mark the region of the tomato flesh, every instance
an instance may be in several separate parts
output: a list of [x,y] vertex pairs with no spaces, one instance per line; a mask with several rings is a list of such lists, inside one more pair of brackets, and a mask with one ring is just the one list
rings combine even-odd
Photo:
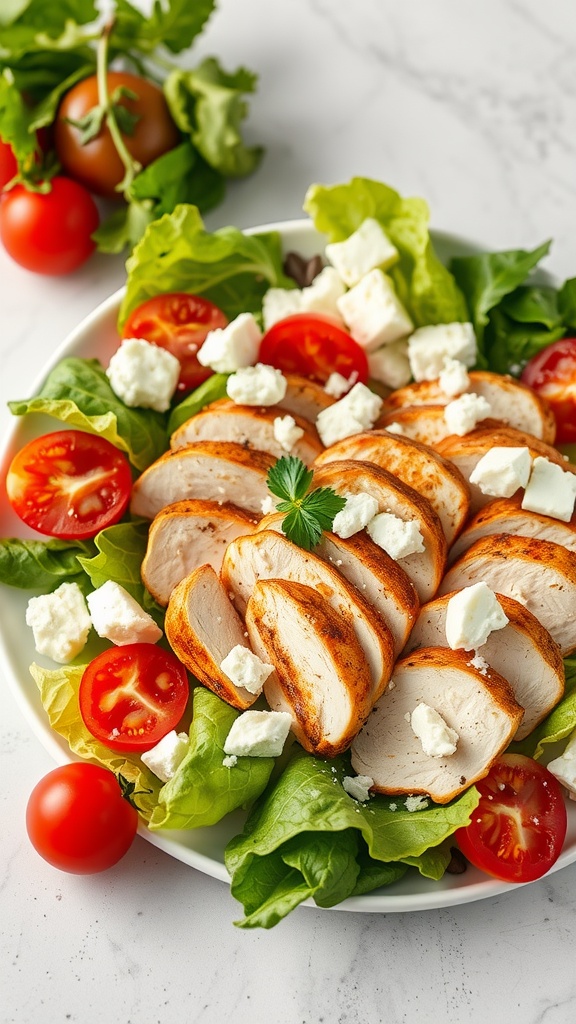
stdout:
[[285,373],[293,373],[310,378],[325,385],[332,372],[338,372],[348,379],[355,372],[357,381],[366,383],[369,373],[366,353],[351,336],[329,317],[318,314],[296,313],[277,322],[265,333],[260,346],[259,361],[275,367]]
[[563,338],[539,352],[529,361],[522,374],[522,381],[547,400],[551,407],[557,423],[557,431],[556,442],[562,444],[576,442],[576,338]]
[[480,794],[480,803],[473,813],[471,823],[455,833],[460,849],[473,864],[494,877],[511,882],[528,882],[542,877],[556,861],[561,851],[567,828],[566,808],[560,785],[553,775],[542,765],[530,758],[514,754],[502,754],[495,763],[486,777],[476,784]]
[[116,864],[130,847],[137,830],[138,816],[136,809],[123,797],[118,781],[113,773],[102,767],[88,763],[72,763],[50,771],[36,786],[29,797],[26,814],[26,826],[29,837],[36,851],[49,863],[63,871],[79,874],[100,872]]
[[141,752],[151,749],[169,732],[177,726],[186,708],[189,695],[187,672],[174,654],[152,644],[137,643],[108,649],[94,659],[87,667],[82,678],[79,691],[80,712],[87,729],[99,740],[113,750]]
[[125,456],[104,438],[81,431],[69,430],[44,435],[28,443],[13,459],[6,478],[7,495],[13,509],[26,524],[39,532],[53,537],[82,539],[94,536],[102,529],[118,521],[126,510],[130,496],[132,479],[129,463]]

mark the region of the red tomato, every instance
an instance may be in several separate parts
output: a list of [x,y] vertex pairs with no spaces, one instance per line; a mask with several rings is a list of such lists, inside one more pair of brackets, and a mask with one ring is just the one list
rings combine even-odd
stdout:
[[209,331],[227,326],[228,319],[218,307],[201,297],[184,293],[167,293],[150,298],[137,307],[129,316],[122,330],[122,338],[140,338],[166,349],[179,359],[182,368],[177,390],[184,391],[194,389],[211,375],[213,370],[198,363],[197,354]]
[[139,752],[151,749],[169,732],[177,726],[185,710],[189,694],[188,678],[184,667],[173,653],[148,643],[137,643],[108,649],[96,657],[87,667],[82,678],[79,691],[80,712],[85,725],[92,735],[113,750]]
[[[97,77],[92,75],[77,83],[65,96],[59,108],[54,128],[55,145],[58,157],[66,173],[96,194],[110,198],[119,198],[116,186],[122,181],[125,171],[107,126],[103,125],[97,135],[84,145],[80,142],[81,130],[71,122],[78,122],[99,103]],[[107,76],[110,97],[118,89],[124,88],[135,95],[137,100],[123,95],[118,103],[138,118],[131,133],[122,132],[123,140],[131,156],[145,167],[166,152],[179,144],[181,136],[172,118],[162,89],[142,77],[124,72],[109,72]]]
[[14,458],[9,468],[6,480],[7,495],[14,511],[26,524],[41,533],[60,538],[88,538],[120,519],[127,507],[130,495],[132,479],[129,463],[125,456],[106,439],[76,430],[53,432],[29,442]]
[[549,402],[557,423],[557,443],[576,443],[576,338],[564,338],[553,343],[534,356],[524,369],[521,380]]
[[29,191],[19,183],[3,195],[0,204],[0,238],[6,250],[15,262],[28,270],[47,275],[58,275],[72,272],[85,262],[96,248],[91,236],[99,225],[99,214],[93,198],[80,184],[64,177],[57,176],[51,180],[51,190],[46,193]]
[[18,171],[18,165],[12,149],[9,143],[5,142],[0,139],[0,190],[14,178]]
[[468,827],[458,829],[455,835],[462,852],[476,866],[497,878],[510,882],[527,882],[542,877],[558,858],[566,835],[567,823],[566,807],[559,783],[547,769],[532,759],[522,755],[502,754],[495,763],[486,777],[476,784],[481,796],[479,804]]
[[36,786],[32,792],[27,805],[26,824],[29,837],[36,851],[47,861],[55,867],[71,873],[86,874],[102,871],[116,864],[129,849],[137,830],[138,816],[136,809],[123,797],[118,781],[113,773],[102,767],[89,763],[73,763],[55,769],[47,774]]
[[293,373],[308,377],[325,384],[332,372],[338,372],[347,378],[356,371],[357,380],[365,384],[368,378],[368,361],[364,351],[353,338],[329,317],[317,314],[297,313],[277,322],[265,333],[260,346],[259,361],[277,368],[286,373]]

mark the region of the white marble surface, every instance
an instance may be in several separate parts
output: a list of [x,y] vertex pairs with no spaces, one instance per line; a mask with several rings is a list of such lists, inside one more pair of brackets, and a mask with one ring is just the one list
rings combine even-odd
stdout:
[[[225,886],[169,858],[139,838],[120,865],[104,875],[81,878],[60,874],[43,863],[30,848],[24,832],[24,808],[30,788],[53,765],[4,687],[0,692],[0,1024],[90,1024],[99,1020],[121,1024],[219,1024],[266,1020],[275,1024],[405,1024],[437,1024],[441,1021],[541,1024],[568,1024],[576,1019],[575,937],[576,865],[506,896],[449,910],[383,916],[301,909],[271,933],[243,933],[232,926],[238,911]],[[252,104],[250,136],[268,148],[259,174],[231,189],[225,204],[207,218],[212,228],[228,222],[244,226],[298,215],[309,182],[339,182],[355,174],[372,176],[430,200],[435,226],[476,237],[492,246],[534,245],[551,236],[555,238],[548,269],[562,277],[576,274],[576,11],[571,0],[354,0],[294,0],[281,6],[266,0],[222,0],[195,53],[215,52],[232,68],[241,63],[260,71],[260,89]],[[0,429],[6,429],[5,400],[28,394],[32,375],[80,318],[123,282],[122,260],[99,257],[71,278],[44,279],[19,270],[0,251]]]

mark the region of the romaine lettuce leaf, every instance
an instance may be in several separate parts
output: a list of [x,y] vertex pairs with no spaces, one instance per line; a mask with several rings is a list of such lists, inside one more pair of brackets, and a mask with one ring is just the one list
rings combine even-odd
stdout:
[[156,621],[159,626],[163,628],[165,611],[154,600],[143,584],[141,576],[141,566],[146,550],[150,523],[142,521],[133,521],[126,523],[120,523],[107,528],[96,535],[94,543],[98,553],[91,557],[79,556],[78,561],[95,589],[103,585],[106,581],[111,580],[123,587]]
[[45,541],[14,538],[0,539],[0,583],[24,589],[37,589],[47,592],[83,573],[80,557],[90,558],[94,552],[94,545],[92,541],[50,539]]
[[175,406],[170,414],[168,425],[168,431],[170,435],[179,427],[207,405],[219,399],[226,397],[226,386],[229,374],[213,374],[186,397],[182,402]]

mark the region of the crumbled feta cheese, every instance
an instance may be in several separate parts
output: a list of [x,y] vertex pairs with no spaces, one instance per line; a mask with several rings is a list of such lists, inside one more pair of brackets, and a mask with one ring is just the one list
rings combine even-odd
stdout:
[[414,710],[411,715],[410,722],[412,730],[420,742],[424,753],[428,756],[437,758],[450,756],[456,752],[459,736],[455,730],[450,728],[440,713],[422,701]]
[[106,373],[115,394],[129,407],[149,408],[162,413],[168,409],[177,386],[181,368],[179,360],[168,351],[142,339],[130,338],[124,340],[111,359]]
[[342,781],[343,788],[349,796],[361,803],[367,802],[370,798],[370,789],[374,784],[373,778],[362,775],[356,776],[345,776]]
[[464,393],[459,398],[455,399],[446,405],[444,411],[444,417],[448,428],[452,434],[462,436],[474,429],[478,422],[490,415],[491,411],[490,403],[482,396],[471,393]]
[[268,494],[261,502],[261,510],[263,515],[267,515],[276,512],[276,503],[274,499]]
[[173,730],[167,734],[153,747],[141,755],[142,762],[159,778],[166,784],[173,776],[189,750],[189,736],[184,732],[178,734]]
[[340,492],[341,496],[346,498],[346,504],[342,510],[335,515],[331,531],[343,539],[348,538],[366,527],[378,512],[378,502],[376,498],[367,492],[352,494],[348,492]]
[[264,329],[268,330],[276,323],[291,315],[302,312],[302,291],[297,288],[290,290],[272,287],[268,289],[263,298],[262,309]]
[[162,636],[162,631],[153,619],[123,587],[110,579],[86,597],[94,628],[98,635],[107,639],[119,646],[135,643],[156,643]]
[[262,333],[252,313],[242,313],[225,327],[209,331],[203,344],[198,351],[197,356],[199,363],[221,373],[232,373],[242,368],[250,366],[256,362],[262,337]]
[[570,799],[576,800],[576,729],[570,736],[566,747],[561,755],[548,763],[547,768],[568,791]]
[[466,392],[470,384],[470,378],[468,374],[466,365],[459,360],[449,357],[445,357],[444,364],[439,376],[439,384],[442,391],[450,397],[453,397]]
[[338,308],[353,337],[361,347],[370,352],[406,336],[413,330],[413,324],[405,308],[397,296],[392,281],[381,271],[377,269],[370,272],[338,300]]
[[476,361],[476,340],[472,324],[455,322],[448,324],[431,325],[419,328],[408,338],[408,356],[413,377],[418,382],[426,380],[437,380],[444,367],[445,358],[451,358],[459,361],[467,367],[473,366]]
[[26,624],[32,628],[36,651],[61,664],[66,664],[73,660],[85,646],[91,626],[91,621],[82,592],[76,583],[63,583],[52,593],[31,598],[28,603],[26,613]]
[[227,394],[235,403],[254,406],[264,406],[275,405],[285,397],[287,386],[287,382],[281,371],[262,363],[258,363],[254,366],[248,366],[239,369],[227,379]]
[[292,724],[292,719],[289,713],[284,712],[248,710],[239,715],[234,722],[224,744],[224,753],[230,755],[264,757],[275,757],[280,755]]
[[501,629],[506,626],[509,620],[502,609],[495,595],[485,582],[481,581],[459,591],[448,600],[446,618],[446,636],[451,649],[463,649],[467,651],[475,651],[485,643],[492,631]]
[[357,383],[342,399],[322,411],[316,419],[316,426],[323,444],[327,447],[339,440],[372,427],[379,415],[384,401],[363,384]]
[[422,795],[418,795],[414,796],[408,796],[404,802],[404,805],[410,813],[422,810],[428,807],[428,798]]
[[530,476],[532,461],[529,449],[525,447],[510,447],[494,446],[487,451],[474,468],[470,476],[470,482],[478,486],[482,493],[488,495],[496,497],[510,497],[520,488],[525,488]]
[[487,661],[475,650],[475,654],[468,664],[473,667],[477,669],[484,677],[489,670],[489,665]]
[[228,768],[232,768],[236,766],[238,759],[236,755],[228,755],[223,758],[222,765]]
[[398,435],[402,437],[405,433],[404,427],[398,422],[394,421],[386,426],[386,430],[390,433]]
[[286,415],[282,417],[275,417],[273,425],[273,430],[274,438],[286,452],[292,451],[293,447],[304,434],[303,428],[297,426],[294,417],[290,415]]
[[368,365],[370,378],[380,382],[393,389],[402,387],[409,383],[412,375],[408,358],[408,345],[405,339],[400,340],[386,344],[374,351],[368,353]]
[[324,387],[324,391],[332,397],[339,399],[351,389],[358,379],[358,373],[354,370],[348,378],[337,372],[331,373]]
[[392,513],[382,512],[375,516],[366,527],[368,533],[372,540],[387,552],[389,556],[395,560],[399,560],[417,552],[423,552],[425,548],[423,538],[418,523],[414,521],[404,521]]
[[265,681],[273,671],[273,666],[264,662],[248,648],[241,645],[236,645],[223,660],[220,665],[221,670],[225,673],[235,686],[243,688],[256,695],[261,692]]
[[537,513],[561,520],[569,523],[573,515],[576,498],[576,475],[563,469],[546,458],[538,456],[533,461],[532,472],[525,491],[522,502],[522,508]]
[[328,244],[325,250],[327,258],[336,269],[346,285],[353,286],[372,270],[379,267],[385,270],[398,260],[399,254],[378,221],[373,218],[366,218],[357,230],[343,241]]
[[310,285],[301,291],[301,305],[303,311],[323,314],[333,317],[341,324],[342,318],[337,305],[338,301],[346,291],[346,287],[337,270],[332,267],[325,267],[316,277]]

